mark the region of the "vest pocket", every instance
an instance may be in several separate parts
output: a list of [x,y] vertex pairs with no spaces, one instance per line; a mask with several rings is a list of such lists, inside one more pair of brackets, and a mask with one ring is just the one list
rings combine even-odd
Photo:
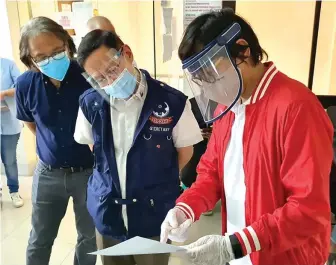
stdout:
[[121,205],[118,205],[111,203],[111,192],[109,188],[104,185],[100,178],[105,178],[96,170],[94,170],[94,175],[90,177],[87,189],[87,207],[88,211],[92,218],[98,231],[103,235],[107,235],[120,236],[125,235],[124,229],[125,230],[121,215]]
[[87,189],[87,208],[89,213],[93,219],[96,226],[99,232],[102,233],[103,228],[104,229],[102,220],[104,215],[107,209],[103,207],[103,203],[106,199],[106,195],[104,196],[95,192],[89,185]]
[[165,218],[169,210],[174,207],[176,198],[178,197],[178,193],[172,192],[166,192],[161,190],[161,192],[154,192],[150,194],[145,198],[141,199],[136,203],[128,206],[128,212],[129,232],[130,236],[154,237],[160,235],[160,229],[161,225]]
[[143,163],[147,164],[144,167],[150,171],[154,171],[150,175],[158,175],[158,172],[168,168],[172,168],[172,160],[177,158],[176,150],[173,144],[172,136],[168,134],[159,135],[155,134],[143,134],[142,138],[142,146],[144,147],[143,151],[147,154],[150,154],[154,159],[149,161],[144,155],[142,158],[142,165]]
[[102,235],[117,236],[124,236],[126,233],[123,221],[121,215],[121,205],[118,205],[111,202],[110,198],[110,194],[102,195],[95,192],[92,188],[88,187],[87,198],[87,207],[90,214],[94,221],[95,225],[97,229]]

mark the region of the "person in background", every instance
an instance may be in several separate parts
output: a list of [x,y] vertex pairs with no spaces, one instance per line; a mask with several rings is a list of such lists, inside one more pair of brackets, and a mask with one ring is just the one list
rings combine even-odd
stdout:
[[109,19],[103,16],[94,16],[87,21],[87,26],[88,32],[98,29],[105,31],[109,31],[116,34],[115,28]]
[[[87,23],[87,28],[89,33],[90,32],[97,29],[105,31],[108,31],[112,33],[117,34],[114,26],[109,19],[103,16],[97,16],[90,18]],[[133,66],[137,68],[137,63],[136,65],[135,59],[132,64],[133,64]]]
[[29,69],[17,79],[16,88],[17,118],[23,121],[36,137],[38,161],[33,177],[32,194],[32,228],[27,248],[26,265],[48,265],[54,241],[57,235],[60,224],[66,212],[70,196],[72,198],[78,236],[74,259],[74,265],[94,265],[96,261],[96,256],[87,254],[96,250],[94,225],[86,207],[86,190],[88,179],[92,173],[93,157],[89,147],[76,143],[73,137],[79,105],[78,101],[81,94],[90,87],[82,75],[83,71],[73,59],[76,50],[72,38],[59,24],[46,17],[36,17],[28,22],[22,29],[20,43],[20,59]]
[[215,265],[228,263],[232,265],[282,265],[325,264],[328,258],[330,242],[329,174],[333,155],[332,145],[333,139],[333,127],[323,107],[315,95],[304,85],[280,72],[272,62],[263,63],[264,52],[255,33],[249,24],[231,9],[224,9],[220,11],[206,13],[196,18],[188,25],[179,48],[179,55],[187,79],[206,122],[214,122],[213,131],[206,152],[202,157],[198,167],[198,175],[195,183],[180,196],[175,207],[168,214],[162,225],[162,243],[168,239],[181,242],[185,240],[191,223],[199,219],[201,213],[211,209],[221,198],[222,206],[222,235],[208,235],[187,246],[186,257],[194,265]]
[[[87,193],[87,206],[97,228],[97,244],[99,249],[110,247],[132,237],[139,236],[159,240],[160,226],[166,214],[179,195],[179,172],[191,158],[193,151],[193,145],[202,140],[199,128],[184,94],[150,77],[147,71],[135,68],[132,63],[134,58],[131,48],[127,45],[114,33],[95,29],[84,37],[78,49],[78,62],[86,70],[87,78],[94,88],[82,94],[74,138],[79,143],[93,145],[95,161],[94,172],[89,181]],[[117,257],[102,256],[103,265],[167,265],[170,256],[166,254]]]
[[[212,129],[211,124],[207,124],[205,123],[201,112],[194,97],[189,100],[191,104],[191,108],[201,130],[203,138],[204,140],[194,145],[194,151],[192,157],[185,167],[181,170],[181,174],[180,174],[182,186],[183,190],[189,189],[196,180],[197,174],[196,169],[202,155],[205,153],[209,139],[211,135]],[[209,216],[213,215],[213,209],[202,214],[205,216]]]
[[19,70],[13,61],[4,58],[0,58],[0,81],[1,119],[0,118],[1,126],[0,130],[1,136],[1,159],[4,166],[7,179],[7,183],[12,201],[14,207],[18,208],[23,206],[24,202],[19,193],[18,167],[17,164],[17,146],[21,131],[22,125],[19,120],[16,119],[15,100],[15,92],[14,85],[17,79],[20,74]]

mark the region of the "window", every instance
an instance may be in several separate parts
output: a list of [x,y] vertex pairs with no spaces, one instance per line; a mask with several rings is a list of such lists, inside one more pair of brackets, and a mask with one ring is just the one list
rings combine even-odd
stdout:
[[316,55],[313,84],[313,92],[319,95],[336,95],[336,2],[328,1],[323,1],[321,7],[320,21],[319,28]]
[[274,61],[279,70],[291,77],[300,81],[306,85],[308,85],[309,70],[313,27],[314,20],[315,2],[311,1],[303,2],[299,1],[267,2],[262,2],[236,1],[236,12],[244,17],[251,25],[255,31],[259,39],[261,46],[265,49],[269,56],[269,60]]
[[182,38],[184,29],[183,24],[183,1],[154,1],[155,9],[155,34],[156,56],[156,70],[157,78],[190,96],[191,96],[191,92],[184,79],[181,62],[178,56],[178,47]]
[[0,0],[0,16],[1,34],[2,36],[0,53],[0,57],[12,59],[12,48],[10,30],[8,18],[6,3],[6,0]]
[[124,43],[130,46],[134,54],[135,60],[139,67],[145,69],[153,76],[154,74],[154,45],[153,22],[153,1],[114,1],[98,0],[96,3],[99,14],[108,18],[114,24],[117,34],[120,36]]

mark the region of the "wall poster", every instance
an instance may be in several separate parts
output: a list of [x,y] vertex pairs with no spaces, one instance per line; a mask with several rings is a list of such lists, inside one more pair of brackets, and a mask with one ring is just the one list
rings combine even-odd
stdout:
[[210,11],[222,9],[222,1],[212,0],[206,0],[208,1],[202,0],[184,0],[183,14],[184,20],[184,30],[189,25],[191,21],[195,19],[198,16],[202,14]]

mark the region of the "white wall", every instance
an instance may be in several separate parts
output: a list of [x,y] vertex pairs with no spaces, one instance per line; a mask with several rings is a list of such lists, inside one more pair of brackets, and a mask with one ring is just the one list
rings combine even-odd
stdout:
[[13,55],[11,42],[11,38],[9,25],[7,11],[6,4],[6,0],[0,0],[0,30],[1,34],[0,51],[0,57],[6,58],[13,59]]

